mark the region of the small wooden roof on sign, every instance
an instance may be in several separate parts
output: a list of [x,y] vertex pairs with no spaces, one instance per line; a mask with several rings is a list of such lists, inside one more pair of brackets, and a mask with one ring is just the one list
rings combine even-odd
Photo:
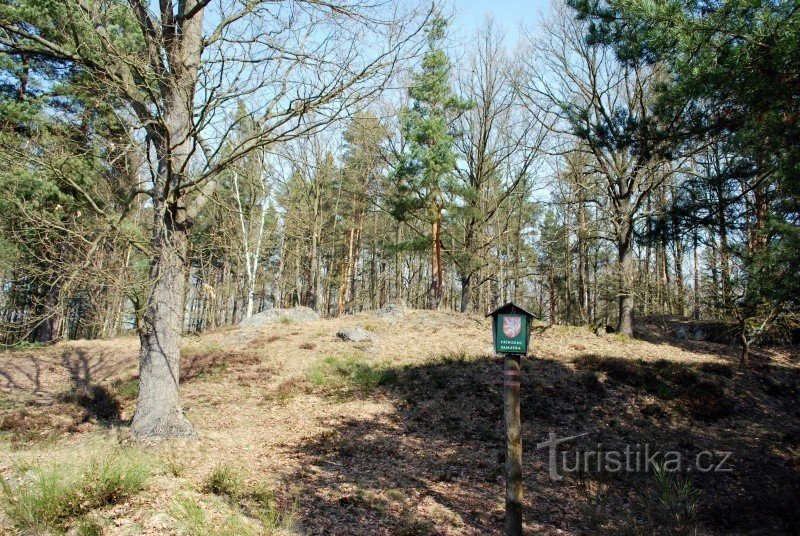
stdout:
[[534,318],[534,316],[531,312],[524,308],[518,305],[513,302],[508,302],[508,303],[499,307],[493,311],[485,315],[485,317],[493,316],[493,317],[499,314],[510,313],[508,314],[521,313],[526,315],[530,318]]

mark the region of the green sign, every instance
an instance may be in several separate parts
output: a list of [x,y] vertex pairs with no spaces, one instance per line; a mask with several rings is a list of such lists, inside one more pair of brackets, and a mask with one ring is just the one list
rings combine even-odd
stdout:
[[498,314],[495,323],[495,352],[501,354],[526,354],[527,350],[528,336],[529,328],[527,315],[523,314]]

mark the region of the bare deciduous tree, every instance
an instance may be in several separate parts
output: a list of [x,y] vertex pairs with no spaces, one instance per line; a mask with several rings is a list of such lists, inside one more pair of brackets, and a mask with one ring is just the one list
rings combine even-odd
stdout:
[[[398,62],[415,53],[416,39],[425,18],[412,10],[403,12],[395,5],[355,0],[339,3],[309,1],[281,2],[230,0],[161,0],[155,12],[152,4],[139,0],[110,4],[95,0],[66,0],[49,11],[52,20],[25,20],[26,11],[6,12],[0,22],[0,43],[8,52],[42,56],[73,64],[95,79],[97,89],[114,96],[136,119],[151,158],[147,188],[152,206],[150,289],[140,331],[141,346],[139,399],[131,428],[134,435],[160,437],[193,435],[193,427],[184,416],[178,396],[180,345],[184,313],[185,261],[189,228],[215,189],[217,175],[253,150],[317,131],[359,103],[376,95],[386,84]],[[237,128],[236,107],[244,101],[261,127],[232,144],[228,143]]]
[[[585,41],[586,24],[578,21],[561,6],[546,24],[546,31],[534,37],[528,36],[531,53],[527,55],[528,81],[523,90],[526,104],[536,117],[543,118],[553,135],[551,151],[558,154],[578,150],[586,152],[590,158],[586,168],[589,173],[597,173],[603,182],[609,205],[606,213],[614,235],[609,237],[616,245],[618,274],[618,331],[629,336],[633,335],[634,294],[633,289],[633,233],[642,205],[651,193],[668,176],[660,156],[659,137],[651,108],[652,88],[657,72],[651,67],[625,65],[618,61],[611,50],[601,46],[592,46]],[[578,139],[581,143],[576,148],[574,144]]]

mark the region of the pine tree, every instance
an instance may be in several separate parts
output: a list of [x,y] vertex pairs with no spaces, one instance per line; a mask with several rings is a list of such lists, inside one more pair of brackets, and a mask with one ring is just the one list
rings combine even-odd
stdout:
[[454,93],[450,82],[451,64],[445,52],[441,47],[446,35],[447,21],[439,15],[431,19],[427,31],[428,47],[419,72],[414,75],[409,92],[413,105],[401,111],[401,122],[402,134],[407,143],[407,150],[401,157],[394,174],[396,190],[392,203],[392,213],[401,221],[407,219],[412,212],[422,212],[421,219],[431,226],[429,241],[431,245],[431,281],[428,290],[427,306],[431,308],[438,308],[442,298],[443,269],[442,258],[442,232],[443,212],[446,208],[448,183],[455,169],[456,159],[454,147],[454,134],[450,125],[455,116],[469,108],[469,104]]

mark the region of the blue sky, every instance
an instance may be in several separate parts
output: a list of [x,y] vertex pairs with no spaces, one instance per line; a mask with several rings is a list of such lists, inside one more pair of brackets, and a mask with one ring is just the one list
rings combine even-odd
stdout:
[[497,22],[507,30],[507,44],[512,45],[516,39],[520,23],[530,26],[535,25],[540,18],[540,14],[551,4],[550,0],[496,0],[492,1],[466,0],[450,0],[455,12],[452,28],[456,32],[468,38],[482,23],[486,14],[491,14]]

